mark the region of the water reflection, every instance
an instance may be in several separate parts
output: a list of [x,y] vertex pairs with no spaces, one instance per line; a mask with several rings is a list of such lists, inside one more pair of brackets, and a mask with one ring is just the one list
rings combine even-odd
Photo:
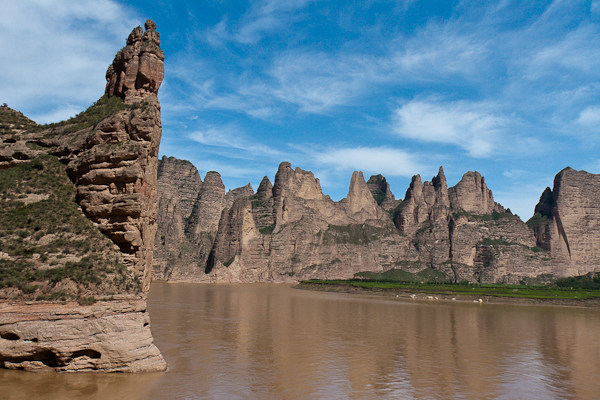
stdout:
[[11,371],[0,371],[0,399],[7,392],[9,399],[54,398],[192,399],[199,398],[233,399],[366,398],[446,399],[451,398],[547,399],[552,398],[597,399],[600,392],[600,313],[598,309],[409,301],[396,299],[302,291],[275,284],[227,285],[175,284],[155,283],[150,293],[149,307],[155,341],[171,368],[166,373],[138,375],[36,375]]

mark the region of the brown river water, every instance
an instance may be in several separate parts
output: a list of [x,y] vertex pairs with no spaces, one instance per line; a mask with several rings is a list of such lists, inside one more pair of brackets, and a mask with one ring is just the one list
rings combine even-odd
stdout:
[[0,370],[0,399],[413,399],[600,399],[600,309],[550,306],[416,300],[299,290],[283,284],[173,284],[157,282],[152,285],[148,301],[154,337],[170,368],[166,373],[138,374],[35,374],[18,371]]

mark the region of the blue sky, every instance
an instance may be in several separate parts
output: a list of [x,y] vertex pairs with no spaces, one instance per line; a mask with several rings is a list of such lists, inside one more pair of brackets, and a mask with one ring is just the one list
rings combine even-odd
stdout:
[[272,180],[281,160],[314,172],[326,193],[336,201],[346,196],[352,172],[360,169],[367,177],[381,172],[387,178],[396,197],[402,198],[414,173],[429,181],[441,164],[452,187],[466,171],[477,170],[484,176],[497,201],[528,220],[545,186],[552,186],[554,175],[566,166],[599,174],[600,170],[600,1],[452,1],[435,3],[415,0],[358,2],[294,0],[236,1],[112,1],[21,0],[0,3],[0,100],[40,123],[58,121],[85,109],[103,94],[106,69],[132,29],[151,17],[157,24],[165,54],[166,77],[158,95],[162,105],[163,135],[160,154],[191,160],[203,176],[209,170],[219,171],[228,189],[251,183],[255,191],[264,174]]

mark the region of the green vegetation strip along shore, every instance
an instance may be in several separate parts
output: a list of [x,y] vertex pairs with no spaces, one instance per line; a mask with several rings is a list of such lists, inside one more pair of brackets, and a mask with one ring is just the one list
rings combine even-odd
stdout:
[[414,283],[355,280],[309,280],[301,282],[300,288],[310,289],[319,286],[337,286],[341,288],[359,288],[367,291],[400,291],[418,294],[443,295],[448,296],[456,295],[477,296],[486,296],[529,299],[548,300],[560,299],[565,300],[575,300],[600,299],[600,290],[592,290],[543,286],[488,284],[473,285],[465,284]]

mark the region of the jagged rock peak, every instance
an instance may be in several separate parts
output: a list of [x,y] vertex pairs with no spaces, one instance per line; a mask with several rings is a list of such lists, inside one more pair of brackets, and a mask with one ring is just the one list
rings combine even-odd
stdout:
[[242,187],[231,190],[229,190],[225,196],[225,208],[231,207],[236,199],[241,198],[247,198],[255,194],[250,183],[248,184]]
[[372,175],[367,182],[367,185],[377,203],[380,205],[385,201],[391,201],[395,200],[395,198],[385,177],[380,174],[376,175]]
[[258,198],[262,201],[268,200],[268,199],[273,197],[273,187],[268,177],[269,176],[264,176],[257,190],[257,194]]
[[422,194],[422,188],[423,186],[421,178],[419,174],[413,176],[410,183],[405,195],[405,201],[407,201],[416,197],[419,198]]
[[218,172],[214,171],[208,171],[205,176],[204,183],[204,187],[209,186],[213,186],[222,187],[224,192],[225,187],[222,181],[221,176]]
[[433,178],[432,177],[432,182],[433,186],[437,188],[441,188],[443,190],[447,189],[446,177],[445,177],[443,168],[441,165],[439,168],[438,175]]
[[597,200],[600,193],[600,175],[592,174],[585,171],[577,171],[567,167],[556,175],[553,190],[547,188],[542,195],[535,211],[541,213],[527,222],[534,230],[537,246],[550,251],[552,259],[564,261],[562,270],[556,272],[561,275],[580,275],[590,272],[600,270],[600,254],[597,250],[600,246],[600,232],[597,227],[600,219],[600,205]]
[[552,190],[547,186],[542,194],[538,203],[535,208],[534,214],[539,213],[543,216],[551,217],[551,212],[554,202]]
[[118,52],[106,73],[107,84],[105,92],[109,97],[114,96],[126,98],[129,92],[134,91],[136,97],[152,94],[156,95],[164,77],[164,54],[160,48],[160,39],[159,34],[156,30],[156,24],[148,19],[145,24],[146,31],[144,33],[141,27],[134,28],[127,40],[125,47]]
[[282,162],[279,167],[275,178],[275,182],[273,188],[273,195],[276,197],[282,194],[284,190],[290,190],[295,196],[306,199],[320,199],[324,197],[320,184],[319,179],[315,178],[312,172],[303,170],[297,166],[293,171],[289,162]]
[[355,171],[352,176],[349,190],[347,198],[347,208],[349,212],[353,214],[361,211],[365,211],[370,214],[377,215],[377,205],[364,179],[363,173],[360,171]]
[[422,184],[420,175],[414,175],[406,193],[405,199],[398,208],[394,215],[394,222],[397,228],[406,233],[411,234],[418,229],[419,225],[426,221],[433,222],[442,221],[447,217],[450,204],[448,196],[448,190],[446,186],[446,179],[442,168],[440,168],[437,176],[433,177],[431,182],[427,181]]
[[478,171],[470,171],[464,174],[460,182],[455,186],[448,190],[451,205],[454,210],[462,210],[468,213],[479,215],[490,214],[495,210],[504,213],[504,209],[498,204],[494,202],[492,191],[486,186],[485,179]]

